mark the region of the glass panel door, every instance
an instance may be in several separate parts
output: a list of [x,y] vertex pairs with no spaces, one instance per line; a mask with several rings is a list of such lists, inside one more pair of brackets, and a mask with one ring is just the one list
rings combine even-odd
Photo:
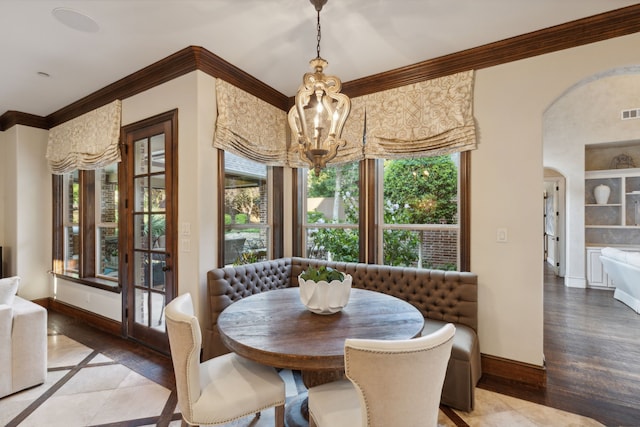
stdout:
[[168,119],[132,130],[126,134],[127,170],[126,221],[128,230],[127,255],[126,293],[127,297],[125,312],[127,327],[127,335],[152,347],[169,353],[164,316],[164,306],[175,296],[174,273],[172,268],[175,264],[173,234],[176,202],[173,154],[175,149],[173,144],[174,113]]

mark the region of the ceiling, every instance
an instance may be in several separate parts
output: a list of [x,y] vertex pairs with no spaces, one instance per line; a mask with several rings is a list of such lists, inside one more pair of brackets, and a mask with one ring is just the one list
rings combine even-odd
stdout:
[[[10,110],[42,116],[46,116],[112,83],[188,46],[201,46],[289,97],[294,95],[304,73],[310,70],[307,62],[316,56],[316,12],[309,0],[74,0],[0,0],[0,38],[2,42],[0,70],[0,115]],[[636,4],[638,1],[616,0],[329,0],[321,12],[321,54],[330,64],[325,73],[337,75],[345,82],[571,21]],[[82,13],[91,19],[87,22],[75,20],[75,26],[89,25],[80,31],[64,24],[51,13],[58,7]]]

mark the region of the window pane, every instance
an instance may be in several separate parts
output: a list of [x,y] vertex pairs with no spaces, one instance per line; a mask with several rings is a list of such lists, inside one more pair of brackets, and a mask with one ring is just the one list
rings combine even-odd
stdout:
[[391,224],[458,224],[458,155],[401,160],[388,160],[384,162],[384,223]]
[[[357,226],[359,218],[359,162],[329,166],[321,171],[317,177],[312,169],[307,172],[306,199],[307,222],[305,237],[305,256],[311,258],[348,262],[355,262],[359,260],[360,245],[359,232]],[[327,227],[327,224],[340,224],[342,227]]]
[[270,243],[270,233],[268,205],[268,181],[267,177],[268,169],[265,165],[225,152],[225,191],[224,195],[225,207],[225,226],[224,265],[243,264],[268,259]]
[[97,275],[105,276],[117,280],[118,276],[118,185],[117,162],[104,168],[95,171],[97,211],[96,238],[97,243],[96,264],[98,266]]
[[63,202],[64,216],[63,220],[64,230],[64,268],[65,272],[77,274],[80,268],[80,254],[81,250],[80,245],[80,194],[79,173],[77,170],[64,176],[64,198]]
[[344,262],[359,262],[359,232],[357,228],[314,228],[311,226],[307,228],[306,241],[306,257],[310,258]]
[[65,272],[72,273],[79,273],[80,253],[80,243],[79,226],[72,226],[70,227],[65,227]]
[[165,168],[165,137],[164,133],[150,138],[151,150],[151,173],[160,172],[164,172]]
[[145,138],[134,142],[134,147],[136,155],[135,158],[135,175],[145,174],[148,173],[148,154],[149,150],[148,143],[148,139]]
[[100,269],[98,274],[116,279],[118,278],[118,232],[117,228],[97,227],[98,247],[98,258]]
[[342,165],[329,166],[321,171],[317,177],[312,169],[308,171],[307,182],[307,224],[322,223],[336,223],[357,224],[359,212],[359,163],[355,162]]

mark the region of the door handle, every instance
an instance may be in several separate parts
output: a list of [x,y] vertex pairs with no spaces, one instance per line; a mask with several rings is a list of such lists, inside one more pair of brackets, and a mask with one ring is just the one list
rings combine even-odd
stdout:
[[166,265],[163,265],[162,270],[164,272],[170,271],[171,269],[171,267]]

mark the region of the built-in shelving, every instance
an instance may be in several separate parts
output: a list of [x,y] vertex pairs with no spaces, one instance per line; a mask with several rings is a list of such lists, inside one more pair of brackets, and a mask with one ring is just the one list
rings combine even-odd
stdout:
[[[590,171],[585,172],[585,236],[586,244],[591,246],[622,245],[637,245],[640,240],[640,168]],[[594,189],[601,184],[608,186],[611,190],[607,203],[603,204],[596,203]]]

